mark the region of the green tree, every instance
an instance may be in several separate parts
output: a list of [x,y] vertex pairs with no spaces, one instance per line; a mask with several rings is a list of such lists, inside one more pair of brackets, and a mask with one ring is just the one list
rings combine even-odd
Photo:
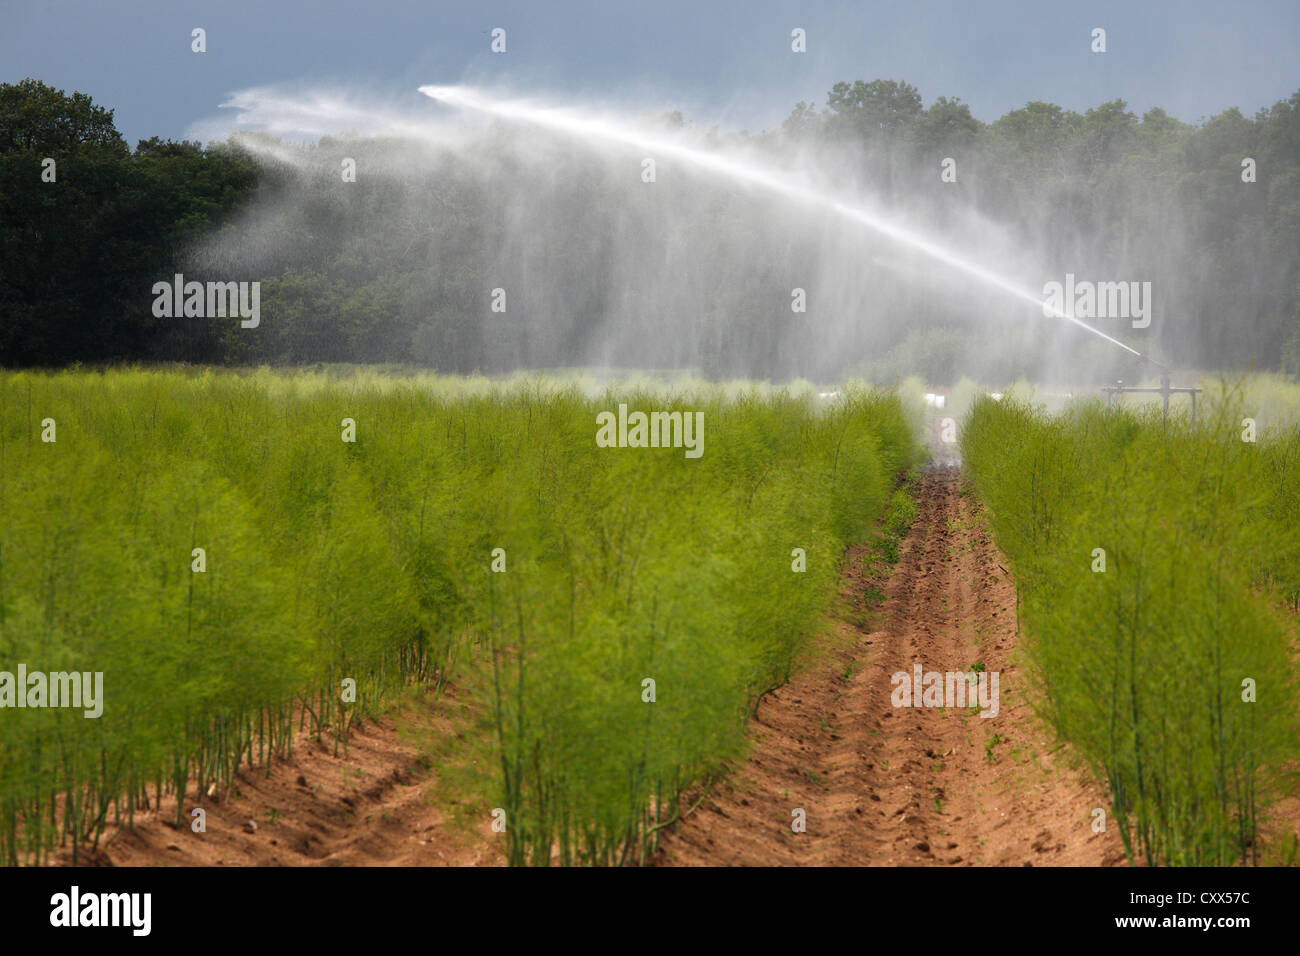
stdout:
[[917,150],[926,155],[937,154],[947,155],[953,152],[970,148],[974,143],[983,126],[971,113],[968,105],[956,98],[950,99],[941,95],[919,116],[912,129],[912,141]]
[[86,148],[103,148],[119,154],[127,153],[127,146],[114,126],[112,110],[96,106],[87,94],[75,92],[70,96],[35,79],[27,78],[18,84],[0,84],[0,152],[7,153],[26,150],[39,151],[47,155],[60,154]]
[[[95,105],[84,92],[70,95],[31,79],[0,86],[0,192],[8,198],[0,211],[0,364],[12,366],[150,358],[214,361],[219,358],[218,327],[210,320],[173,321],[152,315],[152,284],[182,270],[192,243],[221,223],[257,186],[257,168],[249,156],[227,145],[206,150],[198,143],[145,140],[132,155],[113,125],[113,112]],[[53,182],[43,177],[45,158],[55,160]]]
[[834,128],[848,131],[864,139],[870,140],[883,134],[890,137],[911,127],[922,113],[922,99],[916,88],[905,82],[878,79],[870,82],[856,81],[851,85],[845,82],[836,82],[828,96],[827,105],[832,114],[832,124]]
[[821,133],[824,120],[822,115],[817,112],[814,105],[801,100],[794,108],[791,113],[783,122],[781,128],[786,137],[796,140],[805,140],[813,138]]

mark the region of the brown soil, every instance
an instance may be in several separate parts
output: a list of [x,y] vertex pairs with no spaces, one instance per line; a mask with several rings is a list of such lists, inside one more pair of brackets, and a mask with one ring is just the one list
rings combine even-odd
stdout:
[[[235,780],[233,791],[185,801],[185,823],[175,828],[175,800],[165,795],[157,812],[136,813],[134,826],[108,831],[99,851],[81,857],[81,865],[158,866],[394,865],[399,866],[478,865],[504,864],[503,835],[491,832],[490,817],[476,812],[479,825],[458,823],[449,818],[456,808],[437,807],[426,799],[436,781],[407,738],[456,732],[458,706],[453,686],[435,704],[423,700],[391,716],[351,731],[347,751],[335,756],[331,737],[320,743],[307,734],[298,736],[291,759],[273,761],[269,776],[263,768],[243,768]],[[192,832],[190,810],[198,806],[206,811],[206,832]],[[60,862],[71,863],[70,852]]]
[[[898,565],[879,585],[886,596],[874,624],[856,630],[817,666],[764,699],[751,724],[752,754],[726,785],[715,789],[661,842],[658,865],[1113,865],[1125,859],[1116,826],[1094,835],[1091,810],[1109,806],[1101,790],[1073,766],[1026,704],[1023,674],[1016,660],[1016,596],[972,496],[963,496],[957,469],[933,468],[920,486],[918,520],[900,547]],[[894,708],[890,676],[919,662],[926,671],[965,672],[978,662],[1000,674],[1000,709],[996,717],[942,708]],[[873,583],[864,579],[860,552],[850,552],[844,598],[858,600]],[[806,812],[806,832],[792,832],[793,810]]]

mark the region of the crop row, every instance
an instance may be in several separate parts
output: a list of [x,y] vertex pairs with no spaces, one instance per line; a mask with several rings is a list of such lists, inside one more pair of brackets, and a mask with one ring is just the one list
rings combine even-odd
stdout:
[[[0,857],[41,862],[59,844],[97,842],[107,826],[174,794],[180,818],[187,795],[289,751],[302,726],[344,741],[349,722],[377,713],[395,690],[413,683],[435,688],[456,678],[480,692],[496,768],[486,786],[504,812],[510,862],[612,863],[640,859],[684,790],[740,746],[744,720],[758,695],[781,680],[833,594],[844,546],[867,533],[914,454],[913,430],[896,395],[848,390],[835,399],[742,387],[622,388],[588,392],[541,378],[494,386],[460,380],[121,371],[0,376],[0,670],[103,673],[102,716],[55,708],[0,708]],[[619,405],[703,413],[707,439],[699,459],[672,448],[598,447],[595,416]]]
[[1046,716],[1109,786],[1112,810],[1131,858],[1155,864],[1215,865],[1260,860],[1260,837],[1270,803],[1283,792],[1298,738],[1295,609],[1300,593],[1300,429],[1273,428],[1256,436],[1231,396],[1210,403],[1198,422],[1080,402],[1054,417],[1022,400],[977,400],[963,428],[963,458],[1018,584],[1039,701]]

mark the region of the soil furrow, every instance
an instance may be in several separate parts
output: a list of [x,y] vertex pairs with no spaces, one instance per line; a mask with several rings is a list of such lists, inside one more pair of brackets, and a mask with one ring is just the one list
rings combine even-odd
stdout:
[[[1025,703],[1023,675],[1013,653],[1017,641],[1015,593],[971,496],[963,495],[957,469],[933,468],[920,485],[918,519],[900,547],[899,560],[882,586],[885,598],[869,628],[856,633],[850,648],[765,698],[752,725],[753,750],[748,761],[663,840],[659,865],[1096,865],[1122,862],[1122,848],[1115,827],[1093,833],[1093,809],[1107,807],[1100,789],[1062,761],[1062,753]],[[925,672],[999,674],[998,711],[987,719],[971,708],[893,706],[894,673],[912,673],[918,663]],[[851,552],[844,578],[846,590],[864,590],[858,555]],[[793,832],[795,810],[806,813],[806,832]]]

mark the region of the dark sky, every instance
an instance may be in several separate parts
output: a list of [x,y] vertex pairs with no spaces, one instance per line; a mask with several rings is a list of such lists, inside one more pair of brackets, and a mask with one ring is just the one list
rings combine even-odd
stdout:
[[[180,139],[194,122],[212,118],[229,93],[251,87],[281,84],[321,84],[419,101],[416,86],[462,82],[504,83],[515,91],[564,96],[595,95],[653,107],[678,106],[695,122],[756,130],[775,126],[801,98],[823,106],[828,88],[837,80],[903,79],[918,87],[927,105],[938,95],[959,96],[986,122],[1033,99],[1081,110],[1120,97],[1139,113],[1157,105],[1192,123],[1235,105],[1248,114],[1300,90],[1300,3],[1206,0],[1055,3],[1048,0],[893,2],[778,2],[774,0],[598,2],[383,0],[214,0],[0,0],[0,81],[14,82],[30,75],[62,89],[85,91],[110,109],[129,144],[151,135]],[[790,30],[798,26],[808,31],[808,53],[790,52]],[[1092,27],[1106,29],[1108,52],[1096,55],[1089,50]],[[508,53],[489,52],[490,30],[507,29]],[[190,30],[206,28],[208,52],[191,53]]]

